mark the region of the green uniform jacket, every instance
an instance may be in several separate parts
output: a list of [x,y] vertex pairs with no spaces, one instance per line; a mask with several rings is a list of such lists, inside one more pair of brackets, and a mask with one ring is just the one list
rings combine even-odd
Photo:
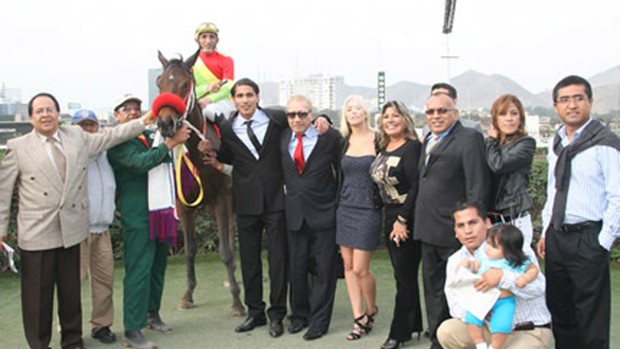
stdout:
[[[129,230],[136,230],[149,229],[148,190],[148,171],[162,163],[171,161],[168,148],[162,143],[156,147],[147,147],[140,139],[133,138],[108,150],[108,159],[114,170],[118,194],[117,207],[121,215],[121,222],[124,229]],[[153,131],[147,130],[143,134],[151,145]]]

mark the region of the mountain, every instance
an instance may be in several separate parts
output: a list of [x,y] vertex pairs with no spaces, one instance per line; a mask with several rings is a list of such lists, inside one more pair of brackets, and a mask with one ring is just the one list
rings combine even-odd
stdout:
[[461,108],[468,109],[490,108],[495,99],[499,96],[506,93],[517,95],[524,105],[529,106],[546,105],[538,96],[533,94],[509,78],[498,74],[487,75],[470,70],[452,79],[452,83],[459,92],[459,105]]
[[609,85],[616,85],[620,84],[620,65],[617,66],[597,74],[596,74],[588,79],[592,86],[595,87]]
[[[508,77],[498,74],[487,75],[473,70],[469,70],[451,79],[451,83],[458,91],[459,107],[466,110],[472,110],[484,108],[489,109],[496,98],[502,94],[509,93],[516,95],[526,107],[539,107],[551,108],[552,93],[551,89],[536,93],[532,93]],[[615,111],[620,111],[620,65],[587,78],[593,86],[594,102],[592,109],[593,113],[605,114]],[[421,84],[409,81],[401,81],[386,87],[386,100],[399,100],[416,110],[423,109],[430,90],[430,85]],[[337,97],[336,104],[342,105],[347,96],[354,94],[359,95],[367,99],[377,101],[376,87],[354,86],[344,84],[343,88]],[[278,83],[268,82],[261,84],[261,97],[264,105],[277,105],[279,96]]]

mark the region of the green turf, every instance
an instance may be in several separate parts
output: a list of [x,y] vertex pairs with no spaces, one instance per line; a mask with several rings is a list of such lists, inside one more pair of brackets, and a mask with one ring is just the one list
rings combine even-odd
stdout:
[[[304,332],[294,335],[286,333],[282,337],[275,339],[269,337],[267,327],[260,327],[251,332],[239,334],[233,330],[244,318],[232,318],[229,314],[231,302],[230,292],[223,285],[226,273],[216,254],[201,255],[197,259],[198,288],[195,293],[196,307],[190,310],[176,310],[176,304],[185,290],[185,262],[183,257],[170,258],[161,312],[163,319],[175,329],[169,334],[159,334],[146,329],[145,334],[162,348],[268,348],[272,349],[285,348],[336,348],[340,349],[355,348],[379,348],[387,335],[390,325],[394,294],[394,282],[392,276],[392,270],[386,251],[379,251],[373,259],[372,270],[377,280],[379,313],[377,317],[374,331],[369,335],[355,342],[349,342],[344,338],[351,328],[352,318],[344,281],[339,280],[334,311],[330,331],[325,337],[312,342],[306,342],[301,337]],[[5,349],[27,348],[22,329],[20,287],[19,277],[3,271],[0,275],[0,348]],[[122,265],[118,262],[115,275],[115,322],[112,328],[119,338],[122,334],[122,284],[123,272]],[[620,325],[620,267],[616,265],[612,267],[612,288],[614,305],[612,311],[612,329]],[[120,342],[109,345],[102,344],[90,338],[90,331],[88,320],[84,320],[84,340],[87,348],[121,348]],[[82,290],[84,319],[88,319],[90,312],[89,290],[86,285]],[[406,348],[425,349],[430,346],[429,340],[422,338],[419,343],[416,339],[407,344]],[[52,348],[59,348],[59,336],[55,331],[51,343]],[[612,349],[615,343],[620,343],[620,333],[612,331]],[[268,287],[266,276],[264,286]]]

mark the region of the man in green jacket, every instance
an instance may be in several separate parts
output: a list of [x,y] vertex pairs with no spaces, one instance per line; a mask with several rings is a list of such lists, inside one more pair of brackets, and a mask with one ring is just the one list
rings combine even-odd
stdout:
[[[155,344],[147,339],[140,330],[146,326],[160,332],[168,332],[173,329],[162,321],[159,315],[167,259],[168,245],[155,237],[151,237],[150,228],[149,199],[148,187],[149,171],[163,163],[171,161],[170,153],[173,148],[185,142],[189,135],[189,129],[185,126],[177,131],[173,137],[167,138],[159,145],[153,145],[154,132],[146,129],[139,137],[131,139],[109,150],[108,157],[113,168],[116,180],[118,197],[117,207],[120,212],[124,244],[124,264],[125,268],[123,308],[125,330],[123,340],[126,346],[141,349],[157,348]],[[120,125],[141,116],[141,100],[131,95],[124,95],[118,100],[114,112],[115,118]]]

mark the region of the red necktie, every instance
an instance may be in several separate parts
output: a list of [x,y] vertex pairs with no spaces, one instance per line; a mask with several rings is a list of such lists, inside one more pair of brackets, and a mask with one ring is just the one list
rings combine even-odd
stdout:
[[298,141],[294,152],[293,159],[296,165],[296,167],[300,175],[302,173],[305,165],[305,162],[303,152],[303,145],[302,140],[303,134],[298,134],[296,135],[297,141]]

